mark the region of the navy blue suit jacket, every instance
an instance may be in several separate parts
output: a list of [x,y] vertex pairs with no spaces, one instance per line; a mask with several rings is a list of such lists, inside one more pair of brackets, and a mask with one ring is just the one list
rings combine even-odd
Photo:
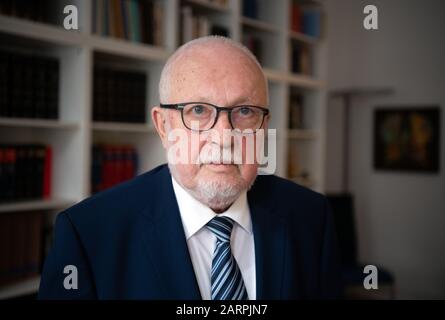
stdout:
[[[39,298],[44,299],[201,299],[186,241],[168,167],[164,165],[118,186],[97,194],[69,208],[58,215],[55,226],[55,238],[53,247],[45,263],[40,285]],[[333,223],[328,203],[324,196],[286,180],[273,176],[258,176],[248,195],[254,234],[257,299],[337,298],[340,294],[340,276]],[[64,268],[68,265],[76,265],[78,273],[78,289],[64,289]]]

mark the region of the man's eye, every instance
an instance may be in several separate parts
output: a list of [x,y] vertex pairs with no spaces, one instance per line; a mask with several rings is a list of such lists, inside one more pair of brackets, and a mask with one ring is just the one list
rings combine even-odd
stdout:
[[246,116],[251,114],[252,112],[252,110],[250,108],[246,107],[241,107],[239,111],[241,115]]
[[192,111],[195,114],[199,114],[197,115],[204,113],[205,109],[204,111],[204,106],[200,105],[195,105],[197,106],[193,106]]

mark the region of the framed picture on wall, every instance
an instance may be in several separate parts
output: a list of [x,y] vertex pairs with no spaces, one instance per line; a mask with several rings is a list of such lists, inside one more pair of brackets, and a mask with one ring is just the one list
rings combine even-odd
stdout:
[[380,170],[392,170],[418,172],[439,172],[439,159],[440,121],[440,109],[437,105],[433,107],[405,108],[393,108],[379,107],[375,110],[374,119],[374,168]]

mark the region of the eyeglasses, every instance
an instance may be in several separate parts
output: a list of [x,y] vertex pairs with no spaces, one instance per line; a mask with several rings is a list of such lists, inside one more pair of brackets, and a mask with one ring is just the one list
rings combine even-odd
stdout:
[[[269,114],[269,110],[263,107],[248,105],[242,105],[231,107],[220,107],[209,103],[199,102],[186,102],[188,103],[168,104],[160,104],[161,108],[180,110],[183,123],[186,128],[194,131],[204,131],[212,129],[215,125],[218,119],[220,112],[224,111],[228,112],[228,118],[232,129],[236,129],[242,131],[250,129],[254,131],[260,129],[264,122],[264,118]],[[195,126],[192,126],[193,121],[198,124],[197,130]]]

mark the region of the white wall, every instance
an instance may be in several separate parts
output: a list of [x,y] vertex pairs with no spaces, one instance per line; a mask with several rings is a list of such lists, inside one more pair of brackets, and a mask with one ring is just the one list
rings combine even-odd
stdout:
[[[396,91],[394,95],[375,97],[358,97],[352,101],[349,164],[349,186],[355,197],[360,257],[362,261],[383,265],[394,272],[396,277],[398,298],[445,298],[445,81],[445,0],[327,0],[327,29],[329,41],[328,64],[329,68],[328,85],[330,89],[350,87],[389,86]],[[379,105],[441,105],[440,174],[380,172],[373,170],[373,109]],[[341,109],[339,101],[332,101],[328,115],[326,181],[327,191],[339,191],[341,187]],[[379,10],[379,31],[365,31],[362,25],[363,9],[367,4],[375,4]]]

